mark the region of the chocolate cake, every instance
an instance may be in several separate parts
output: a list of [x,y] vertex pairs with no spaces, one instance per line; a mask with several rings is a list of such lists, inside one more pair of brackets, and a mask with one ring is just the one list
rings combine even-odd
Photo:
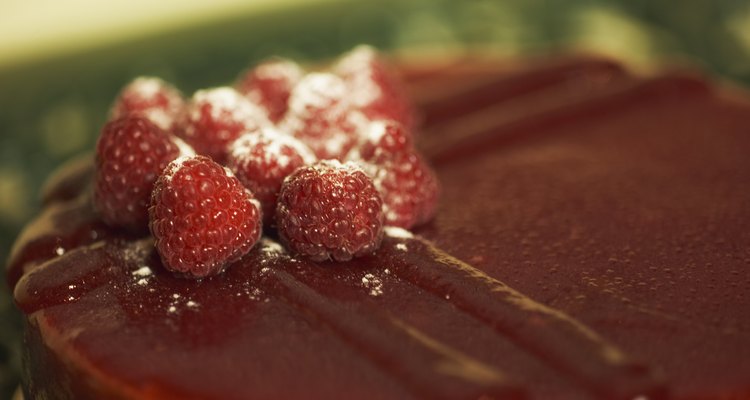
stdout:
[[92,210],[90,192],[92,162],[84,157],[56,173],[45,190],[45,210],[19,235],[6,274],[25,319],[23,391],[27,399],[160,398],[244,399],[248,398],[651,399],[750,399],[750,224],[750,96],[687,71],[668,71],[644,78],[611,61],[584,56],[512,64],[465,58],[433,67],[404,66],[403,71],[424,123],[417,143],[435,168],[442,185],[442,199],[434,221],[412,231],[389,227],[377,253],[342,263],[315,263],[288,253],[273,237],[264,238],[250,253],[219,275],[199,281],[177,278],[161,266],[152,239],[107,227]]

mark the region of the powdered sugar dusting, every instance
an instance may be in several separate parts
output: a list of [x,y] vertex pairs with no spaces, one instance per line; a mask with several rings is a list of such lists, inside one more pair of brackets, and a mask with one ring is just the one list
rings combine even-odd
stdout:
[[[149,237],[147,238],[127,243],[122,249],[122,253],[124,261],[138,265],[143,266],[146,259],[153,249],[153,239]],[[101,245],[103,246],[105,242],[100,240]]]
[[339,131],[333,134],[326,140],[324,145],[327,153],[330,154],[342,154],[347,146],[351,143],[351,137],[347,132]]
[[[217,120],[224,118],[229,118],[236,121],[240,121],[251,120],[256,121],[265,117],[264,113],[256,106],[234,89],[230,87],[219,87],[217,88],[201,90],[195,93],[193,101],[198,104],[209,104],[212,106],[210,111],[212,119]],[[195,119],[200,118],[200,108],[193,108],[191,111],[191,117]]]
[[[264,111],[257,105],[230,87],[219,87],[215,88],[199,90],[193,96],[187,115],[189,123],[185,124],[184,137],[193,137],[200,134],[196,130],[196,126],[202,119],[204,110],[208,110],[208,115],[212,121],[225,121],[226,124],[239,123],[247,130],[254,130],[261,126],[270,124]],[[227,135],[229,133],[221,131],[218,136]]]
[[180,138],[172,135],[172,139],[175,144],[178,148],[180,152],[180,156],[195,156],[196,154],[193,148]]
[[366,136],[367,140],[373,143],[378,143],[385,134],[387,129],[387,125],[385,121],[380,120],[376,120],[368,124],[366,131]]
[[364,64],[377,57],[377,52],[373,46],[363,44],[357,46],[344,56],[333,68],[334,72],[339,75],[346,76],[357,73]]
[[179,91],[169,84],[159,78],[143,76],[135,79],[123,88],[111,112],[112,118],[118,118],[128,113],[140,114],[161,128],[167,130],[171,129],[184,104],[182,97]]
[[302,118],[310,117],[315,110],[332,108],[337,103],[346,96],[346,86],[342,79],[332,74],[322,73],[310,73],[303,78],[294,89],[289,100],[289,110],[295,115]]
[[300,140],[311,148],[320,159],[343,158],[356,143],[358,126],[351,119],[351,114],[356,110],[351,104],[347,86],[341,78],[331,74],[321,73],[311,73],[301,80],[292,92],[289,102],[289,110],[281,124],[283,130]]
[[383,284],[382,280],[378,277],[370,273],[369,273],[362,276],[361,282],[364,287],[369,290],[369,295],[375,297],[379,296],[383,294]]
[[384,229],[386,235],[395,238],[411,239],[415,236],[412,233],[402,228],[393,226],[386,226]]
[[167,312],[170,314],[174,314],[179,312],[182,310],[187,310],[196,311],[200,305],[199,303],[179,293],[174,293],[170,296],[170,300],[167,306]]
[[158,108],[153,108],[142,112],[145,117],[159,127],[167,131],[174,123],[174,119],[173,115],[162,109]]
[[369,71],[371,67],[371,63],[378,58],[376,50],[372,47],[367,45],[360,45],[354,49],[337,63],[334,67],[335,72],[346,79],[350,86],[357,89],[350,92],[350,99],[352,103],[359,107],[363,107],[373,102],[378,99],[383,95],[380,87],[374,81],[368,73],[362,73],[362,71]]
[[159,78],[155,77],[142,76],[135,79],[128,85],[127,89],[129,89],[142,98],[151,98],[159,94],[159,90],[166,85],[164,81]]
[[132,272],[131,274],[135,276],[144,277],[150,276],[154,273],[153,272],[149,266],[143,265],[145,266],[142,266],[138,269]]
[[174,160],[166,167],[162,173],[162,178],[167,182],[171,182],[175,175],[184,165],[188,160],[195,156],[191,156],[184,155],[179,157]]
[[266,255],[277,255],[286,254],[286,251],[283,246],[269,238],[263,237],[260,243],[261,247],[261,251]]
[[277,59],[271,61],[259,64],[253,71],[258,78],[272,80],[289,78],[293,81],[299,81],[305,72],[300,68],[298,64],[289,60]]
[[257,146],[263,146],[262,157],[261,163],[268,165],[276,164],[282,169],[287,168],[293,159],[288,155],[287,147],[292,149],[303,158],[304,164],[311,164],[317,159],[310,148],[305,145],[300,141],[291,136],[285,134],[273,127],[267,126],[262,128],[259,132],[246,133],[233,143],[230,149],[232,157],[236,160],[241,160],[245,157],[250,154],[252,149]]
[[135,283],[140,286],[144,286],[148,285],[149,281],[153,275],[152,269],[147,265],[142,265],[137,269],[131,272],[131,274],[134,278]]

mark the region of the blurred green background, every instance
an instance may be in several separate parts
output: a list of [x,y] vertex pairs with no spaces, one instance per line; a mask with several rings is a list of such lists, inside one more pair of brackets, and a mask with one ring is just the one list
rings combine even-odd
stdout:
[[[591,51],[613,55],[639,67],[670,63],[686,63],[747,86],[750,82],[750,2],[746,0],[688,0],[679,2],[646,0],[589,1],[585,0],[499,0],[329,1],[299,0],[246,2],[227,0],[214,3],[195,1],[168,1],[155,8],[141,0],[102,2],[107,8],[90,9],[92,0],[46,1],[23,3],[18,0],[3,0],[0,25],[0,75],[0,260],[6,260],[14,239],[25,222],[38,210],[39,186],[52,169],[75,154],[91,149],[111,101],[121,86],[137,75],[159,75],[189,93],[198,88],[229,83],[249,64],[275,54],[304,61],[330,57],[363,42],[398,53],[416,47],[442,51],[490,51],[510,58],[573,51]],[[0,296],[0,397],[5,397],[17,385],[19,321],[4,284]]]

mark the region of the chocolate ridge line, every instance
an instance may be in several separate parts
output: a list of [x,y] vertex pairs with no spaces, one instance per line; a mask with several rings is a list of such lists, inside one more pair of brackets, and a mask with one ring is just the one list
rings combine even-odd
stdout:
[[603,86],[596,86],[591,90],[559,90],[558,86],[524,96],[520,99],[509,103],[500,102],[434,127],[428,125],[422,137],[438,140],[425,140],[420,144],[423,152],[433,165],[440,167],[455,161],[547,132],[545,128],[573,123],[586,118],[597,118],[620,110],[643,99],[655,99],[665,96],[696,96],[711,93],[711,89],[703,79],[691,72],[677,72],[644,79],[620,79]]
[[528,397],[523,389],[503,372],[440,342],[394,316],[381,310],[369,301],[356,304],[345,304],[318,292],[303,282],[304,275],[281,269],[278,265],[271,265],[259,275],[268,284],[263,286],[267,293],[278,296],[293,306],[309,313],[329,327],[334,333],[377,366],[417,395],[435,399],[477,399],[486,397],[502,399],[524,399]]
[[[422,238],[415,236],[411,238],[400,238],[400,243],[406,244],[410,251],[403,253],[403,263],[394,262],[390,268],[396,276],[450,303],[463,312],[484,323],[595,396],[610,399],[632,399],[642,396],[649,399],[667,398],[667,390],[662,380],[649,366],[635,362],[615,346],[609,343],[591,328],[561,311],[539,303],[478,269],[454,257]],[[427,268],[410,258],[415,254],[432,254],[434,263]],[[384,246],[395,246],[390,243],[384,242]],[[416,248],[421,248],[426,251],[412,251]]]
[[571,88],[574,84],[581,88],[588,89],[614,80],[631,78],[629,72],[620,64],[608,59],[592,58],[572,58],[558,61],[550,65],[546,63],[519,70],[502,71],[492,74],[483,74],[478,78],[455,87],[449,87],[437,93],[421,93],[420,108],[426,126],[444,122],[492,105],[517,99],[537,92],[560,88]]

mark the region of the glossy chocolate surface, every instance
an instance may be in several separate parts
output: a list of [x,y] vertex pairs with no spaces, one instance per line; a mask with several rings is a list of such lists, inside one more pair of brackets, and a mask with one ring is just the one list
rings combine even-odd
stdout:
[[520,65],[499,65],[464,61],[438,68],[406,70],[410,85],[424,113],[425,128],[419,143],[436,167],[444,190],[437,219],[411,234],[391,228],[377,254],[345,263],[313,263],[288,255],[269,237],[223,275],[197,282],[173,277],[162,268],[148,238],[126,237],[102,225],[90,210],[85,161],[63,173],[48,188],[46,208],[18,239],[7,271],[19,306],[27,315],[24,389],[29,398],[448,398],[685,398],[750,397],[750,229],[750,104],[747,96],[730,95],[694,75],[677,72],[640,79],[611,61],[574,58]]

